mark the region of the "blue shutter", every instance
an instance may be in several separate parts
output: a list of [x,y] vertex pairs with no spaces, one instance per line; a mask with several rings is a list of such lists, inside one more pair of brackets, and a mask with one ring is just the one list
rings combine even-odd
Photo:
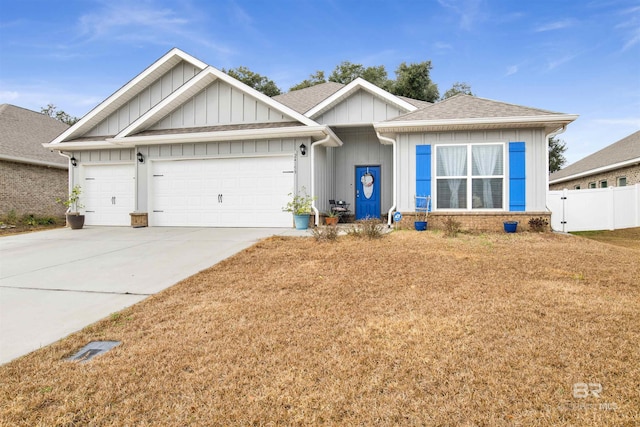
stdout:
[[416,196],[431,196],[431,145],[418,145],[416,148]]
[[526,169],[525,142],[509,142],[509,211],[525,211],[526,207]]

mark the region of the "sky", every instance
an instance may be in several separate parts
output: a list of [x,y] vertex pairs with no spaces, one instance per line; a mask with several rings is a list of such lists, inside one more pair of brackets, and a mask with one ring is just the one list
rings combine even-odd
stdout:
[[59,2],[36,0],[0,0],[0,101],[37,111],[50,103],[76,117],[84,115],[175,46],[218,69],[244,66],[273,80],[284,92],[320,69],[328,75],[343,60],[370,66],[384,65],[391,79],[400,63],[432,62],[431,78],[438,85],[441,95],[457,81],[468,83],[476,96],[580,116],[560,137],[568,146],[565,156],[570,164],[640,129],[640,0],[224,0],[66,0]]

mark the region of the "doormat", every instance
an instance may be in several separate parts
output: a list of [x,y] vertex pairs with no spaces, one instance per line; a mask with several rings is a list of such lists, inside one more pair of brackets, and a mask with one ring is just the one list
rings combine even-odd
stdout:
[[99,355],[104,353],[121,344],[121,342],[117,341],[94,341],[96,342],[91,342],[83,347],[76,353],[72,356],[66,359],[70,361],[77,361],[81,363],[84,363]]

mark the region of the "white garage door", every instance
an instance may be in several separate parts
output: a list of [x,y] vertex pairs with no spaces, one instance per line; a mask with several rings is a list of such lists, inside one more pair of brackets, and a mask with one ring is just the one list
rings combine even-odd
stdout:
[[292,215],[281,210],[286,204],[294,186],[294,164],[292,155],[271,157],[164,161],[153,162],[151,197],[150,225],[157,226],[287,227],[292,225]]
[[135,183],[135,176],[134,165],[127,164],[121,165],[90,165],[84,166],[82,184],[81,203],[85,205],[85,225],[94,225],[126,226],[130,225],[130,213],[134,211],[135,203],[134,199]]

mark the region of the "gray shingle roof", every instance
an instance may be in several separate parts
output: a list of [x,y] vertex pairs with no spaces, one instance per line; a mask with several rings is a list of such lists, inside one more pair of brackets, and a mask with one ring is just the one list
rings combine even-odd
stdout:
[[584,173],[592,170],[627,161],[634,159],[640,159],[640,130],[590,155],[550,175],[550,182],[574,175]]
[[534,116],[563,114],[555,112],[512,104],[492,100],[464,94],[458,94],[450,98],[427,106],[413,112],[402,115],[390,120],[391,121],[408,121],[431,120],[462,119],[500,117],[511,117]]
[[297,112],[304,114],[305,113],[332,95],[345,86],[344,84],[333,82],[326,82],[302,89],[288,92],[274,97],[272,98]]
[[67,129],[67,125],[46,115],[30,110],[8,104],[0,104],[0,156],[4,156],[18,160],[42,162],[67,165],[68,161],[57,153],[41,146],[42,143],[48,143]]
[[410,98],[403,96],[401,96],[395,95],[399,98],[407,102],[420,109],[429,106],[434,104],[426,101],[418,100]]

